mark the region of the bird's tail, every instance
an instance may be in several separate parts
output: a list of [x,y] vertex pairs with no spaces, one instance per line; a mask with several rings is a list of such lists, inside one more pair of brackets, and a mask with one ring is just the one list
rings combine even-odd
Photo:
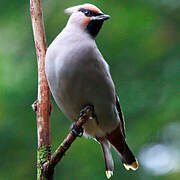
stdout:
[[96,138],[96,140],[100,143],[103,153],[105,162],[106,174],[107,178],[109,179],[113,174],[114,167],[114,163],[112,157],[110,149],[110,144],[106,138]]
[[126,169],[129,170],[129,169],[136,170],[138,167],[138,162],[133,154],[129,148],[126,142],[125,138],[122,134],[120,127],[120,124],[115,130],[110,133],[106,135],[106,138],[113,146],[118,152],[120,155],[120,157]]

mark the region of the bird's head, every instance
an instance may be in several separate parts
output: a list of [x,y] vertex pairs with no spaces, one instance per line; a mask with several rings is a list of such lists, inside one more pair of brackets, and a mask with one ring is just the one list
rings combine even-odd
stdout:
[[95,6],[91,4],[82,4],[84,5],[80,5],[72,7],[71,7],[65,10],[65,14],[66,13],[71,15],[68,22],[68,25],[75,26],[84,30],[88,33],[94,38],[96,37],[102,26],[104,21],[110,18],[110,16],[109,15],[105,15],[102,11]]

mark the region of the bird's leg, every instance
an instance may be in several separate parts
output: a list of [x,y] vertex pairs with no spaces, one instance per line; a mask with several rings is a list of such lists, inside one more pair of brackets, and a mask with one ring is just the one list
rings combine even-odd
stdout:
[[[79,119],[82,118],[88,114],[85,113],[88,113],[89,110],[91,114],[91,117],[88,119],[96,119],[96,116],[94,112],[94,106],[90,105],[86,105],[80,112]],[[72,133],[76,136],[81,137],[83,134],[83,128],[78,126],[77,125],[75,121],[71,126],[71,128],[70,128]]]

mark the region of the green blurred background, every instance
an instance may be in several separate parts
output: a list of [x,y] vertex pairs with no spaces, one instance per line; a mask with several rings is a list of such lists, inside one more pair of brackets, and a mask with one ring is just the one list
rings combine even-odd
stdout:
[[[136,172],[125,170],[114,150],[112,149],[115,166],[114,175],[111,179],[134,180],[180,180],[180,123],[179,119],[180,115],[180,95],[179,91],[180,83],[180,0],[123,0],[119,1],[115,0],[108,1],[96,0],[89,0],[88,2],[96,5],[106,13],[111,15],[111,19],[106,22],[97,39],[98,46],[110,66],[112,76],[117,88],[120,99],[121,105],[125,115],[127,132],[127,141],[135,153],[139,160],[140,166]],[[0,179],[6,180],[13,179],[20,179],[31,180],[36,178],[36,159],[37,137],[36,120],[34,112],[32,112],[31,105],[36,98],[37,94],[37,69],[36,56],[33,39],[30,15],[29,14],[29,1],[22,1],[14,0],[12,1],[2,1],[0,8],[0,138]],[[78,138],[56,169],[55,179],[68,180],[101,180],[105,179],[104,162],[100,147],[94,140],[82,138]],[[44,17],[48,46],[66,24],[68,16],[63,13],[64,9],[70,6],[86,3],[88,1],[80,0],[73,1],[51,0],[44,0],[43,5]],[[54,111],[51,117],[52,143],[54,151],[67,134],[70,126],[70,122],[60,111],[54,103]]]

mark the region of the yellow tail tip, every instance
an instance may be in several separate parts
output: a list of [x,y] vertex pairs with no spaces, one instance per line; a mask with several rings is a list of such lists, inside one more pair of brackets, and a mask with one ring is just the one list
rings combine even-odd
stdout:
[[113,171],[107,170],[106,172],[106,176],[108,179],[112,177],[110,176],[113,176]]
[[138,167],[138,161],[136,159],[136,161],[129,165],[130,164],[123,164],[126,169],[127,170],[131,169],[135,171]]

